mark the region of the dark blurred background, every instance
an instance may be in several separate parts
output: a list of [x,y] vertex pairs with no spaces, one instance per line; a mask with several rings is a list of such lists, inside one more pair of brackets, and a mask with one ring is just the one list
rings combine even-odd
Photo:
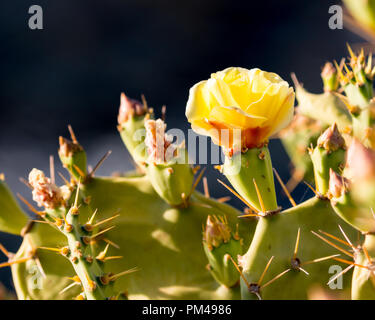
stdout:
[[[19,181],[19,177],[26,177],[33,167],[48,170],[48,158],[51,153],[57,158],[57,139],[59,135],[68,135],[67,124],[71,124],[88,154],[89,163],[93,165],[110,148],[113,152],[98,173],[107,175],[115,171],[125,171],[133,166],[116,130],[116,120],[121,90],[131,97],[140,98],[142,92],[158,113],[164,103],[167,107],[168,127],[187,130],[189,126],[184,114],[189,88],[198,81],[209,78],[210,73],[232,66],[256,67],[277,73],[291,83],[290,73],[294,72],[310,91],[320,92],[322,87],[320,77],[321,66],[328,60],[339,59],[347,54],[345,43],[360,43],[361,39],[346,30],[332,30],[328,28],[329,6],[341,2],[321,0],[265,0],[261,1],[195,0],[164,1],[134,0],[79,1],[75,0],[51,1],[2,0],[0,6],[0,172],[4,172],[11,189],[31,198],[29,190]],[[271,149],[274,164],[285,181],[289,178],[288,159],[279,141],[272,141]],[[28,9],[33,4],[41,5],[44,15],[44,30],[30,30],[28,26]],[[217,197],[229,195],[216,181],[219,174],[209,167],[208,174],[211,195]],[[11,250],[16,251],[21,240],[16,237],[0,234],[0,241]],[[299,186],[293,194],[298,203],[311,195],[306,186]],[[12,287],[9,269],[0,269],[0,282]],[[281,205],[289,207],[286,197],[279,191]],[[239,202],[233,201],[234,206],[242,207]]]

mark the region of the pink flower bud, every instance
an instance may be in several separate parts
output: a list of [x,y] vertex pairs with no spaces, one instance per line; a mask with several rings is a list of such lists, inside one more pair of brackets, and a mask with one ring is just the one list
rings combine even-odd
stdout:
[[128,98],[124,93],[121,93],[120,100],[120,104],[118,118],[118,122],[120,126],[123,122],[127,122],[130,117],[137,116],[141,116],[145,114],[146,114],[147,110],[145,106],[140,102],[136,100]]

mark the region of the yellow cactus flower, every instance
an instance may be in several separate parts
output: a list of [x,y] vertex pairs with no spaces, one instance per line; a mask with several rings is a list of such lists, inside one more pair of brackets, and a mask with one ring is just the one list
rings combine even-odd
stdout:
[[[295,95],[293,88],[277,74],[266,72],[256,68],[251,70],[237,67],[232,67],[212,74],[210,79],[195,84],[190,90],[186,110],[186,116],[196,133],[210,136],[214,143],[232,151],[238,148],[246,149],[261,146],[268,141],[268,138],[287,126],[293,117]],[[227,135],[224,140],[224,133]]]

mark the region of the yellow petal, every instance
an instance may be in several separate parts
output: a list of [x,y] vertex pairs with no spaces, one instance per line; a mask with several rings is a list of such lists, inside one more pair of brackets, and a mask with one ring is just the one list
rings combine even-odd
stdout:
[[238,128],[242,129],[260,127],[268,118],[258,116],[254,116],[246,113],[240,109],[236,107],[231,107],[217,106],[212,109],[209,115],[208,120],[212,122],[224,123],[229,127],[234,128]]

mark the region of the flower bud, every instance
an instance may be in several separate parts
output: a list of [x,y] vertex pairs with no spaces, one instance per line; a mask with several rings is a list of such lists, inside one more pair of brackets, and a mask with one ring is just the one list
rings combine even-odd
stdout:
[[78,180],[83,178],[87,173],[87,163],[86,154],[84,150],[80,144],[76,141],[71,141],[67,139],[60,136],[59,139],[59,148],[58,153],[61,161],[63,165],[71,174],[74,178]]
[[317,145],[322,148],[323,148],[329,152],[332,152],[337,150],[341,148],[341,149],[345,149],[345,141],[344,139],[338,130],[336,123],[333,124],[333,125],[326,129],[322,135],[318,138]]
[[326,196],[329,188],[330,170],[339,171],[343,168],[345,157],[345,142],[338,130],[336,125],[333,124],[318,138],[317,145],[310,153],[311,159],[313,164],[316,186],[318,193],[322,196]]
[[34,168],[29,175],[29,182],[33,189],[32,193],[33,199],[37,203],[39,207],[44,207],[47,209],[54,209],[64,204],[65,202],[63,195],[59,187],[52,183],[48,177],[46,177],[44,173],[40,170]]
[[146,160],[147,155],[144,147],[145,131],[144,123],[146,119],[150,117],[151,112],[148,108],[145,101],[142,103],[136,100],[128,98],[123,92],[120,98],[120,104],[118,118],[118,129],[122,139],[129,152],[138,166],[143,169],[143,164]]
[[346,162],[345,175],[349,178],[355,181],[360,180],[375,179],[375,154],[374,150],[367,148],[361,143],[354,138],[348,149]]
[[225,222],[220,220],[215,216],[208,216],[207,220],[206,227],[204,234],[203,239],[208,247],[211,251],[214,247],[218,247],[222,244],[228,242],[231,237],[231,231],[229,227]]
[[338,198],[342,196],[344,194],[348,187],[348,181],[346,178],[342,177],[336,173],[336,172],[331,169],[330,170],[329,190],[329,194],[334,198]]
[[188,156],[184,147],[179,146],[172,144],[172,138],[165,134],[166,124],[160,119],[156,120],[148,120],[145,122],[146,134],[145,143],[147,150],[148,157],[145,163],[145,169],[148,177],[156,192],[168,203],[174,206],[187,205],[187,199],[190,195],[192,188],[194,177],[192,170],[187,160]]
[[337,77],[337,71],[333,64],[329,62],[327,62],[324,66],[323,71],[322,69],[321,76],[323,81],[324,87],[324,91],[335,91],[338,89],[339,83]]
[[238,232],[233,235],[225,217],[209,216],[208,215],[205,229],[203,232],[203,244],[205,252],[209,262],[210,271],[218,283],[222,284],[228,287],[232,287],[238,283],[239,279],[239,274],[230,258],[237,260],[237,257],[242,254],[242,247]]
[[142,103],[137,100],[129,98],[123,93],[121,93],[120,100],[120,104],[118,116],[118,124],[121,125],[129,120],[129,118],[136,116],[142,116],[146,114],[147,112],[147,107],[145,107]]

